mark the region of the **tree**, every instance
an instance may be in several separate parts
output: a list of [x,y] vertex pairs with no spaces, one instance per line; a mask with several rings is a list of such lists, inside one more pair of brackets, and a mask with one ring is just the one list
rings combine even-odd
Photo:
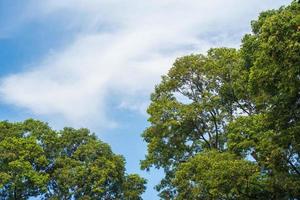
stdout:
[[27,120],[25,122],[19,123],[0,122],[0,191],[1,199],[28,199],[29,197],[38,196],[43,199],[126,199],[131,200],[140,199],[140,195],[144,192],[146,180],[137,175],[125,174],[125,162],[123,157],[113,153],[108,145],[97,139],[95,135],[90,133],[88,129],[81,129],[65,128],[60,131],[53,131],[47,124],[33,120]]
[[252,27],[253,33],[249,34],[244,37],[241,50],[250,70],[249,81],[248,85],[253,101],[256,106],[256,116],[241,118],[230,125],[230,140],[229,144],[234,151],[242,151],[252,155],[258,164],[263,168],[269,179],[269,189],[273,195],[272,199],[278,199],[299,198],[300,194],[300,136],[299,134],[300,112],[300,31],[299,27],[300,21],[300,5],[296,0],[288,6],[275,10],[263,12],[257,21],[252,21]]
[[177,59],[167,76],[164,76],[161,84],[157,86],[151,97],[152,102],[148,109],[151,125],[143,134],[145,141],[148,142],[148,154],[145,160],[141,163],[143,169],[148,169],[152,166],[164,169],[166,174],[165,178],[157,188],[158,190],[163,189],[161,196],[167,199],[176,196],[176,188],[173,187],[172,180],[179,165],[185,162],[190,158],[205,150],[214,150],[224,151],[226,147],[225,129],[227,124],[243,113],[252,113],[254,109],[249,101],[245,100],[247,96],[243,89],[244,85],[242,83],[247,80],[237,79],[241,74],[245,76],[249,73],[246,69],[242,71],[240,66],[243,61],[240,57],[239,52],[234,49],[222,48],[210,50],[207,56],[203,55],[192,55]]
[[[242,41],[241,49],[218,48],[209,50],[207,55],[190,55],[177,59],[167,75],[162,77],[162,81],[151,96],[151,103],[148,109],[150,126],[141,135],[148,144],[148,153],[141,163],[141,167],[148,170],[152,167],[163,168],[165,172],[165,177],[157,187],[163,199],[274,199],[295,199],[300,197],[299,191],[300,171],[299,141],[300,63],[300,34],[299,30],[300,18],[300,5],[295,1],[288,6],[262,13],[257,21],[252,22],[253,34],[247,34]],[[253,187],[247,189],[243,186],[238,185],[239,181],[247,181],[250,177]],[[252,174],[245,173],[239,169],[253,169],[256,173]],[[219,175],[225,175],[219,180],[211,180]],[[254,189],[256,185],[260,185],[259,193]],[[238,181],[232,182],[232,176]],[[203,190],[199,190],[200,185]]]

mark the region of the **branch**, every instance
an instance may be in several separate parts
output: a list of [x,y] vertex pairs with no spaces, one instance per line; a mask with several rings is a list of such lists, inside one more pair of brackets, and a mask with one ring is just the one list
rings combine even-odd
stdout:
[[288,158],[287,160],[288,162],[296,173],[299,175],[300,175],[300,171],[298,170],[296,166],[294,166],[294,165]]
[[199,134],[200,132],[200,135],[203,140],[208,146],[211,150],[211,145],[208,141],[206,138],[205,140],[205,138],[201,132],[201,131],[197,125],[195,123],[195,127],[198,132]]
[[209,112],[213,118],[213,121],[215,126],[216,138],[216,142],[215,140],[216,144],[215,145],[216,149],[218,149],[218,137],[219,133],[218,130],[217,121],[216,117],[212,111],[209,111]]

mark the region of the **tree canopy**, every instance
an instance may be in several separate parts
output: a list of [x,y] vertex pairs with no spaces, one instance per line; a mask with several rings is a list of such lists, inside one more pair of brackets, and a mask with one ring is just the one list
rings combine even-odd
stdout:
[[[150,126],[142,133],[148,149],[145,159],[141,161],[141,169],[162,168],[166,174],[156,187],[162,199],[189,200],[249,200],[253,199],[264,200],[293,200],[300,199],[300,3],[294,0],[290,5],[261,13],[257,19],[251,22],[252,32],[243,37],[240,48],[212,48],[205,54],[192,54],[177,59],[168,73],[164,76],[151,95],[151,103],[148,109]],[[138,175],[126,173],[124,157],[113,153],[109,145],[103,142],[87,129],[76,129],[67,127],[59,131],[51,129],[47,123],[31,119],[21,122],[0,121],[0,200],[23,200],[33,197],[48,200],[92,200],[96,199],[103,200],[117,199],[132,200],[140,200],[142,194],[145,190],[146,180]]]
[[30,197],[38,197],[41,199],[57,200],[66,199],[92,199],[116,199],[137,200],[141,199],[141,195],[145,190],[146,180],[135,174],[126,174],[125,169],[125,162],[123,157],[112,152],[109,145],[97,139],[95,135],[90,133],[88,129],[81,129],[65,128],[60,131],[54,131],[46,124],[42,122],[33,120],[25,120],[27,121],[16,123],[12,123],[5,121],[0,122],[0,199],[15,199],[19,200],[26,199]]
[[160,84],[156,86],[151,96],[151,103],[148,109],[150,126],[141,135],[148,144],[148,152],[141,164],[142,169],[161,168],[165,171],[165,176],[157,187],[162,199],[300,199],[300,193],[300,25],[300,4],[294,0],[290,5],[276,10],[272,10],[261,13],[258,19],[252,22],[252,33],[244,35],[240,49],[228,48],[217,48],[211,49],[205,54],[189,55],[177,59],[167,75],[163,76]]

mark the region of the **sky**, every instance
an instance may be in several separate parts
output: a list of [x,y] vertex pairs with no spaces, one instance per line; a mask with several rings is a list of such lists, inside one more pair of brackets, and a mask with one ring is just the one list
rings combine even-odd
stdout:
[[243,35],[250,32],[250,21],[256,19],[260,12],[286,5],[292,1],[282,0],[161,0],[35,0],[0,0],[0,120],[20,121],[29,118],[34,118],[48,122],[51,127],[58,129],[67,126],[88,128],[102,140],[110,144],[115,153],[124,155],[127,162],[126,167],[128,173],[137,173],[148,179],[147,192],[142,196],[146,200],[152,200],[159,199],[156,192],[153,188],[164,174],[156,169],[146,173],[139,169],[139,161],[143,159],[146,153],[146,145],[140,136],[144,129],[148,126],[146,109],[149,104],[149,97],[155,85],[159,83],[162,75],[167,73],[175,59],[184,55],[202,53],[213,47],[233,47],[238,48]]

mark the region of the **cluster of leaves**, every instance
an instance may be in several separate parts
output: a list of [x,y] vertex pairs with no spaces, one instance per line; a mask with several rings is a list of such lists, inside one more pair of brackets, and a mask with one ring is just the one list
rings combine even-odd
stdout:
[[258,20],[252,22],[252,33],[244,36],[240,49],[222,48],[210,49],[206,55],[190,55],[177,59],[167,75],[162,77],[161,83],[157,85],[151,97],[151,103],[148,109],[150,126],[141,135],[148,144],[148,153],[141,163],[142,168],[150,171],[151,167],[162,168],[165,172],[165,177],[157,187],[162,199],[284,199],[300,199],[300,3],[294,1],[289,6],[261,13]]
[[116,155],[112,152],[109,146],[98,139],[86,129],[81,129],[65,128],[60,131],[54,131],[46,124],[39,121],[31,120],[27,120],[21,123],[10,123],[6,121],[0,122],[0,199],[14,199],[18,200],[27,199],[31,197],[37,196],[41,199],[57,200],[64,199],[116,199],[139,200],[141,195],[144,191],[146,181],[142,178],[135,174],[131,174],[127,175],[124,168],[125,162],[122,156]]

